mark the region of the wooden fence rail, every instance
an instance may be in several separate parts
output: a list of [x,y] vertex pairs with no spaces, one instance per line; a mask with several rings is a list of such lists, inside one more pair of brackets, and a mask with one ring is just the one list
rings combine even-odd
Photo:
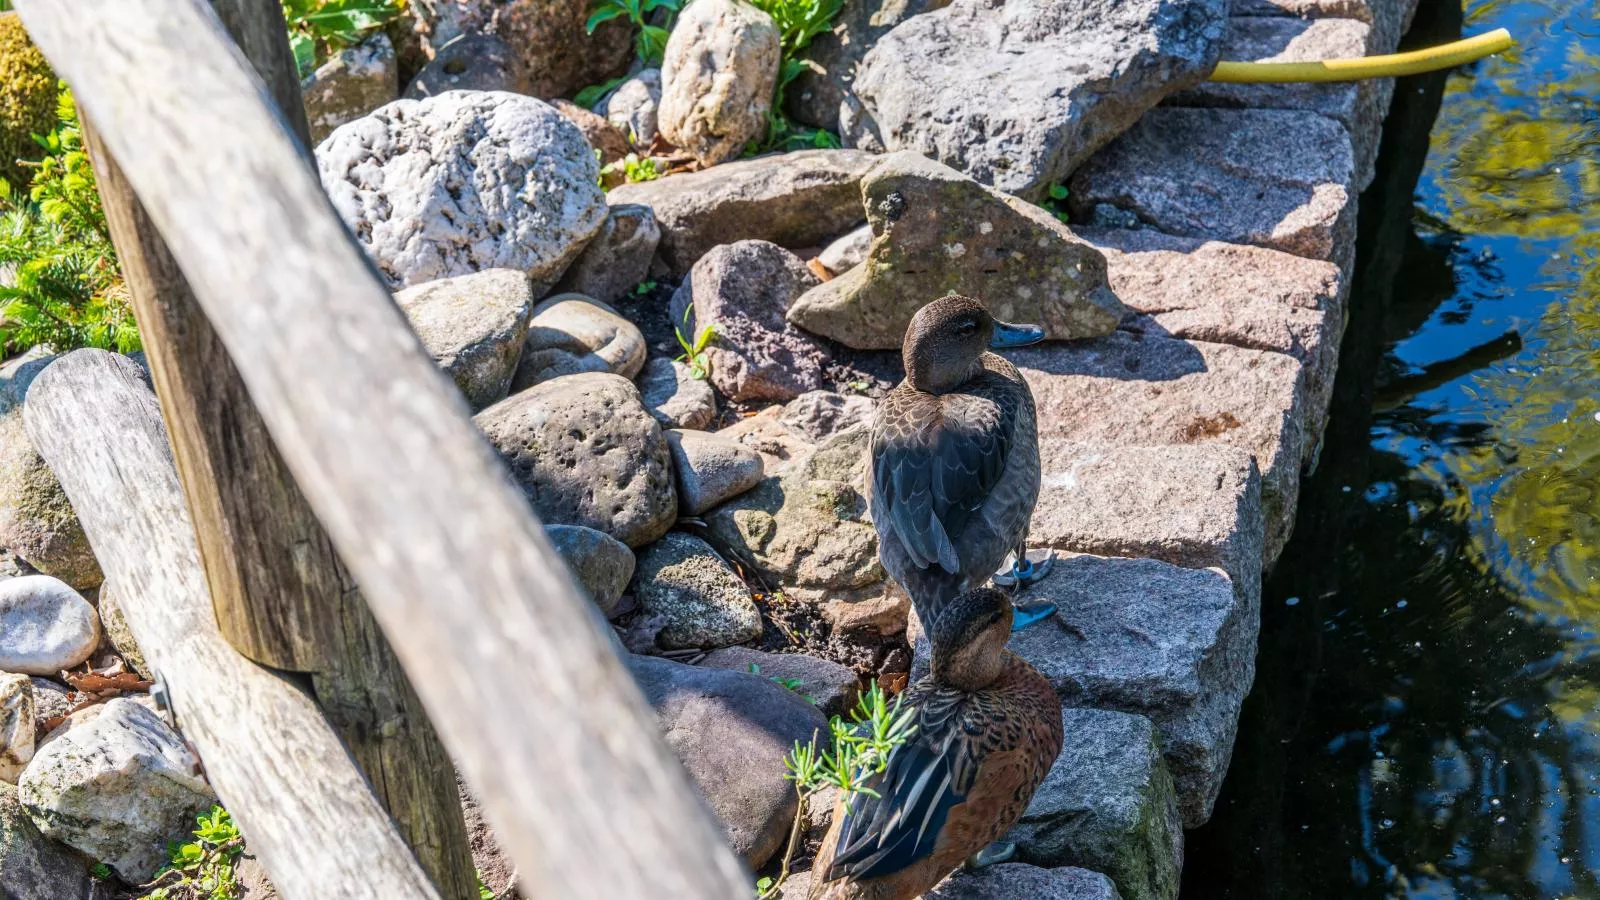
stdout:
[[[358,582],[447,747],[477,794],[531,897],[745,899],[749,879],[660,737],[606,622],[581,595],[500,461],[472,424],[465,403],[428,357],[364,255],[332,209],[267,91],[203,0],[15,0],[30,33],[66,80],[169,248],[242,379],[284,461]],[[380,895],[354,885],[308,887],[263,854],[286,897],[430,896],[413,890]],[[240,826],[250,840],[269,831],[266,807],[239,809]],[[299,772],[279,771],[280,787],[302,791]],[[348,838],[316,849],[335,856],[349,849]],[[97,499],[79,495],[73,501],[91,508]]]

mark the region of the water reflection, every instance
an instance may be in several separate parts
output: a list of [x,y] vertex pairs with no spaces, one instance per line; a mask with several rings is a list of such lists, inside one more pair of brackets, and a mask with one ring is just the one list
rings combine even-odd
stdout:
[[[1213,824],[1190,835],[1185,897],[1600,898],[1600,394],[1600,29],[1593,0],[1514,2],[1469,3],[1466,31],[1508,26],[1522,43],[1519,52],[1447,78],[1409,78],[1398,89],[1378,181],[1362,200],[1361,259],[1332,420],[1317,476],[1307,482],[1294,543],[1267,587],[1262,656],[1229,778]],[[1411,42],[1446,40],[1462,27],[1459,11],[1425,0]],[[1432,121],[1431,147],[1422,165],[1422,140]]]

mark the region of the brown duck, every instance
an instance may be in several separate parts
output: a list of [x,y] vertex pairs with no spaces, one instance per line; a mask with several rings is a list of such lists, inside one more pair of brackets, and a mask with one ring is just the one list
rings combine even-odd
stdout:
[[[979,301],[953,294],[924,306],[912,319],[902,348],[906,378],[882,402],[875,417],[870,454],[871,509],[885,571],[908,593],[923,623],[930,623],[949,600],[988,581],[1011,554],[1016,556],[1011,575],[1021,584],[1039,580],[1050,570],[1052,558],[1036,565],[1026,557],[1027,531],[1040,488],[1040,465],[1033,397],[1016,367],[988,349],[1024,346],[1043,339],[1042,328],[997,322]],[[1055,606],[1045,603],[1019,608],[1018,629],[1051,614]]]
[[1012,605],[1003,592],[983,587],[950,601],[931,625],[932,673],[907,690],[904,701],[916,710],[917,730],[909,741],[894,751],[884,772],[868,784],[880,795],[855,794],[850,810],[840,803],[816,859],[810,900],[911,900],[930,890],[957,867],[1005,834],[1017,822],[1060,751],[1063,735],[1060,705],[1048,681],[1022,659],[1004,648],[1011,631]]

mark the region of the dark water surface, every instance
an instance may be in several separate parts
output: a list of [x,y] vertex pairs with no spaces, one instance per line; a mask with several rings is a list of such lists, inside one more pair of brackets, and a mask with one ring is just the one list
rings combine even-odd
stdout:
[[1184,897],[1600,898],[1600,262],[1600,3],[1595,0],[1471,0],[1464,12],[1446,0],[1425,0],[1407,43],[1416,47],[1505,25],[1519,41],[1516,52],[1454,73],[1402,80],[1386,133],[1379,179],[1362,199],[1360,256],[1333,417],[1316,475],[1306,483],[1294,541],[1266,587],[1257,687],[1247,705],[1233,764],[1214,821],[1189,837]]

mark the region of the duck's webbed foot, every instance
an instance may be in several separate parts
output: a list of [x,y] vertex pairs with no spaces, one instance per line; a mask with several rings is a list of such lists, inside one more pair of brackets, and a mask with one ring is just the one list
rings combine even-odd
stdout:
[[968,869],[978,869],[1005,862],[1014,857],[1017,849],[1016,844],[1012,842],[993,842],[966,860],[964,866]]
[[1038,602],[1014,604],[1012,631],[1016,632],[1046,619],[1055,614],[1058,608],[1056,604],[1048,601],[1036,601]]

